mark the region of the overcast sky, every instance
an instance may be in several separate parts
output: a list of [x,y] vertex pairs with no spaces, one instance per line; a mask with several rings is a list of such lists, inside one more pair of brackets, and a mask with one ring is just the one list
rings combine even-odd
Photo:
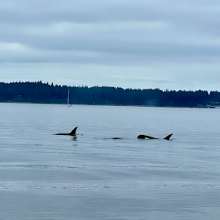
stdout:
[[0,81],[4,82],[21,81],[42,81],[61,85],[114,86],[126,88],[153,88],[183,90],[220,90],[220,0],[214,0],[89,0],[0,0]]

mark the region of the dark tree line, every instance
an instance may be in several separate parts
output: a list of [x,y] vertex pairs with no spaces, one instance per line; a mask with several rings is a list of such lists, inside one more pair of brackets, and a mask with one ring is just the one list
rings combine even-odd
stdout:
[[70,87],[50,84],[40,82],[26,82],[0,83],[0,102],[19,102],[42,103],[54,103],[63,104],[67,103],[68,88],[70,92],[70,104],[111,105],[131,105],[154,106],[195,107],[210,105],[218,105],[220,102],[220,92],[214,91],[209,93],[206,91],[197,90],[199,91],[164,91],[157,89],[125,89],[117,87],[107,87],[103,86],[101,87],[97,86],[91,87],[83,86],[79,87],[75,86]]

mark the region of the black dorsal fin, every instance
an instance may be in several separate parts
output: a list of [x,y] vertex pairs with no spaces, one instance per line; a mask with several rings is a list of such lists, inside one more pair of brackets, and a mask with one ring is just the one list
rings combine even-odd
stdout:
[[78,127],[78,126],[74,128],[69,134],[69,135],[74,136],[76,135],[76,131]]
[[170,134],[163,139],[170,140],[170,137],[174,134],[172,133]]

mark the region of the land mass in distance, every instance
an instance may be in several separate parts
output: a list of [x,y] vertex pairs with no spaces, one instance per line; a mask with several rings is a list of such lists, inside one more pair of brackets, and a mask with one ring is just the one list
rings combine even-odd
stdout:
[[65,86],[49,84],[40,82],[14,82],[8,83],[0,82],[0,102],[17,102],[57,104],[67,104],[68,94],[69,92],[69,104],[79,104],[98,105],[102,105],[145,106],[168,107],[215,107],[220,105],[220,92],[216,91],[211,91],[211,92],[199,90],[195,91],[189,91],[181,90],[177,91],[173,90],[169,90],[163,91],[159,89],[129,89],[131,88],[124,89],[119,87],[95,86],[91,87],[85,86]]

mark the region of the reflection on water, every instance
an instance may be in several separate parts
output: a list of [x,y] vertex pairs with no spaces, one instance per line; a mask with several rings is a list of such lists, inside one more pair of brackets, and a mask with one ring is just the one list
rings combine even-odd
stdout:
[[[0,104],[1,124],[0,131],[1,135],[0,146],[0,194],[2,201],[0,208],[1,218],[9,220],[20,219],[138,219],[218,219],[220,199],[220,168],[219,163],[220,155],[218,127],[220,122],[219,109],[160,108],[126,107],[92,106],[74,105],[70,108],[60,105],[20,104]],[[143,134],[162,138],[171,133],[175,133],[170,142],[162,139],[154,140],[138,140],[137,135]],[[56,136],[55,133],[70,132],[77,125],[79,134],[75,140],[69,136]],[[114,141],[113,137],[122,137]]]

